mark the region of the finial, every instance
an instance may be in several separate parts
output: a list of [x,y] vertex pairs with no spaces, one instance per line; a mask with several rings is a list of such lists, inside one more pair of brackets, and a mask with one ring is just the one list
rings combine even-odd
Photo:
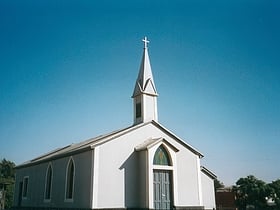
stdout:
[[145,36],[143,40],[142,40],[144,43],[144,49],[148,48],[147,47],[147,43],[148,45],[149,41],[146,36]]

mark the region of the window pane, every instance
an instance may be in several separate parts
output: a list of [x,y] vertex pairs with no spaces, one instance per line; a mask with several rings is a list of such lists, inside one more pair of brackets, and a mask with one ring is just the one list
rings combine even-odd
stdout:
[[73,198],[73,194],[74,180],[74,165],[72,160],[71,160],[68,167],[67,176],[67,182],[66,193],[66,197],[67,199],[71,199]]
[[141,103],[137,103],[136,106],[136,118],[140,118],[141,116]]
[[51,195],[52,178],[52,168],[50,165],[48,168],[46,179],[46,186],[45,195],[45,199],[50,199]]
[[158,165],[171,165],[170,163],[169,156],[166,150],[163,146],[160,146],[157,150],[154,156],[153,164]]
[[28,181],[28,177],[25,177],[23,183],[23,197],[27,197]]

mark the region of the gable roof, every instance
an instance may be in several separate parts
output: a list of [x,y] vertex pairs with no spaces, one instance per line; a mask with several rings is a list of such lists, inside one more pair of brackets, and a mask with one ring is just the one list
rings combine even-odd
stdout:
[[212,179],[216,179],[217,177],[215,174],[205,167],[203,166],[201,166],[201,172],[202,172]]
[[163,138],[161,137],[159,138],[150,138],[147,140],[143,142],[139,145],[138,144],[135,148],[135,151],[141,151],[146,150],[152,147],[160,142],[163,142],[173,149],[176,153],[177,152],[180,150],[178,149]]
[[[201,153],[193,147],[185,142],[167,129],[157,122],[153,121],[149,121],[151,122],[143,123],[139,124],[130,126],[123,129],[117,130],[104,135],[97,136],[97,137],[86,140],[79,143],[71,144],[61,148],[56,149],[48,153],[42,155],[15,167],[17,169],[27,167],[33,165],[39,164],[45,162],[68,156],[90,150],[94,149],[94,148],[107,142],[116,139],[121,136],[133,131],[144,126],[148,124],[152,124],[177,141],[182,145],[192,152],[197,155],[201,158],[203,157],[202,153]],[[155,139],[148,143],[151,143],[155,141],[160,141],[161,139]]]

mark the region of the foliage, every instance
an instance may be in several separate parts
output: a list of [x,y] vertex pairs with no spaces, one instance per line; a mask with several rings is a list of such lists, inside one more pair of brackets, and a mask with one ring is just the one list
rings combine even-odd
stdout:
[[0,162],[0,178],[15,178],[15,170],[14,172],[15,163],[12,162],[8,160],[4,159]]
[[276,205],[276,209],[280,209],[280,179],[279,179],[275,181],[274,181],[271,183],[269,185],[272,191],[271,194],[271,196]]
[[6,208],[10,208],[12,206],[13,202],[14,183],[15,181],[15,173],[14,166],[15,168],[15,163],[12,162],[5,159],[4,159],[0,161],[0,188],[5,190],[5,206]]
[[225,187],[223,183],[217,179],[215,179],[214,182],[214,187],[216,191],[218,188],[222,188]]
[[[245,210],[249,207],[253,207],[253,209],[265,210],[266,209],[273,209],[276,207],[274,206],[269,206],[267,203],[268,199],[271,198],[274,193],[274,191],[271,185],[272,184],[267,184],[263,181],[258,179],[251,175],[245,178],[241,178],[236,182],[236,186],[233,187],[233,190],[236,194],[236,204],[239,210]],[[280,186],[278,182],[273,185],[274,187],[275,185],[275,193]],[[278,192],[280,192],[279,189]]]

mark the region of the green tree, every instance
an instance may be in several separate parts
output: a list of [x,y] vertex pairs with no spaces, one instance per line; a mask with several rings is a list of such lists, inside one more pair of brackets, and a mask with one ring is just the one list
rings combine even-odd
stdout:
[[236,194],[236,204],[239,210],[246,210],[246,207],[251,206],[255,209],[263,210],[268,208],[267,202],[267,198],[271,195],[271,187],[264,182],[251,175],[245,178],[241,178],[236,182],[236,186],[233,187],[233,190]]
[[271,196],[270,196],[273,200],[275,203],[275,207],[276,209],[280,209],[280,179],[279,179],[275,181],[274,181],[268,185],[270,186],[272,190],[271,192]]
[[218,188],[222,188],[225,187],[223,183],[217,179],[215,179],[214,182],[214,187],[216,191]]
[[13,204],[14,183],[15,181],[15,170],[14,172],[15,163],[12,162],[5,159],[4,159],[0,161],[0,189],[4,189],[5,191],[5,208],[10,208]]

